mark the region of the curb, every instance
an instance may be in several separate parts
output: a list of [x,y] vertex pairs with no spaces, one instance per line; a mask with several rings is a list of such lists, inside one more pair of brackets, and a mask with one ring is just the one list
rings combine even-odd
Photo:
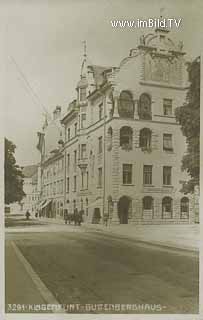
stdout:
[[[189,253],[189,252],[194,253],[199,253],[199,248],[197,247],[193,247],[193,248],[185,246],[180,246],[167,243],[165,245],[163,242],[155,241],[151,240],[153,241],[148,240],[148,241],[122,234],[118,233],[113,230],[108,229],[108,225],[106,228],[105,226],[99,227],[95,224],[90,226],[89,224],[84,223],[80,226],[83,228],[87,230],[91,230],[92,231],[115,235],[124,239],[131,240],[148,245],[156,246],[167,249],[178,250],[183,250]],[[45,221],[44,219],[44,223],[50,222],[51,224],[64,225],[64,224],[63,220],[54,220],[54,221],[50,219],[51,220],[46,219]],[[43,222],[43,217],[41,221]]]

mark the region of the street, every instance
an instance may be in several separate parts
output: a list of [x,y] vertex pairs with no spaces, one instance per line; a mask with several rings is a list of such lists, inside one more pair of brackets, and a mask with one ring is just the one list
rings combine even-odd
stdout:
[[[24,271],[22,276],[17,276],[17,272],[22,274],[23,266],[15,254],[14,243],[19,250],[48,289],[60,304],[78,304],[82,305],[89,304],[95,305],[100,304],[140,305],[147,304],[152,306],[159,305],[159,309],[136,310],[118,311],[118,313],[198,313],[198,287],[199,283],[198,272],[198,253],[185,250],[165,248],[150,244],[141,243],[131,239],[124,239],[116,235],[112,235],[88,229],[84,226],[80,227],[65,225],[54,225],[29,221],[26,226],[14,218],[6,225],[11,226],[6,233],[6,257],[5,261],[6,279],[6,312],[15,312],[7,309],[9,304],[40,304],[47,303],[37,292],[37,287],[30,284],[31,279]],[[117,311],[103,311],[99,313],[116,313]],[[87,309],[81,309],[80,312],[91,313]]]

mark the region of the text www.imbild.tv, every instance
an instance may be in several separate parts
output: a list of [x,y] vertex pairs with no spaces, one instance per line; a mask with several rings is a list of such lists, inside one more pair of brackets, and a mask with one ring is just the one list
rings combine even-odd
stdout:
[[182,20],[180,17],[179,19],[173,18],[166,18],[162,19],[158,18],[150,18],[149,19],[145,19],[125,20],[112,20],[110,21],[113,28],[174,28],[172,27],[178,28],[180,27]]

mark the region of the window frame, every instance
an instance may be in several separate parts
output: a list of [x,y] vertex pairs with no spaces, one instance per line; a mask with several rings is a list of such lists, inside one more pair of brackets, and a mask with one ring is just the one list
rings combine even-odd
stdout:
[[[180,200],[180,218],[184,220],[188,220],[189,218],[189,198],[187,197],[182,197]],[[183,205],[183,200],[187,200],[186,202],[184,201],[187,205],[187,211],[183,211],[182,209]],[[186,213],[187,215],[185,216],[184,214]]]
[[87,94],[87,88],[85,87],[81,87],[79,90],[79,101],[82,102],[86,100]]
[[[173,217],[173,199],[171,197],[167,196],[165,196],[162,200],[162,219],[172,219]],[[170,211],[164,211],[164,206],[168,205],[169,203],[168,204],[166,203],[165,203],[167,198],[168,201],[170,199]],[[166,213],[171,215],[169,216],[163,215]],[[165,199],[165,202],[164,201]]]
[[[172,110],[173,104],[173,100],[168,98],[164,98],[163,101],[163,115],[167,117],[167,116],[169,117],[173,115],[173,108]],[[170,112],[168,113],[169,112],[164,112],[170,107]],[[170,103],[166,103],[168,102],[170,101]]]
[[[163,166],[163,185],[166,186],[172,186],[172,166]],[[168,181],[168,176],[169,176],[167,173],[167,176],[165,170],[166,172],[169,168],[170,170],[170,179],[169,177],[170,182],[169,184]]]
[[81,160],[83,160],[87,158],[87,145],[85,144],[81,144],[81,151],[80,149],[81,155]]
[[139,137],[139,147],[143,150],[151,150],[152,138],[152,131],[148,128],[144,128],[140,130]]
[[122,168],[122,177],[123,175],[122,179],[123,185],[132,185],[133,183],[133,164],[127,163],[123,163]]
[[[151,165],[143,165],[143,185],[146,186],[144,185],[148,186],[152,185],[152,174],[153,166]],[[147,182],[148,180],[149,182],[149,183]],[[149,169],[151,170],[148,170]]]
[[86,122],[86,113],[82,113],[81,116],[81,129],[84,129],[85,127],[84,123]]
[[103,152],[103,136],[99,136],[101,137],[98,137],[98,154],[102,154]]
[[[163,151],[169,152],[173,152],[173,138],[172,134],[167,133],[163,133]],[[171,147],[168,147],[166,146],[168,142],[169,145],[171,145]],[[170,139],[167,139],[167,137],[170,137]]]
[[102,167],[99,167],[98,170],[98,188],[102,188],[102,176],[103,174]]
[[[119,117],[124,118],[129,118],[134,119],[135,107],[135,106],[132,93],[131,92],[127,90],[122,90],[124,91],[121,91],[118,102],[118,109]],[[127,97],[128,95],[128,99]]]
[[[120,128],[120,147],[125,150],[132,150],[133,142],[133,129],[129,126],[124,126]],[[124,141],[123,140],[127,138],[128,140],[129,141],[124,143]]]
[[103,103],[100,103],[98,107],[99,109],[99,121],[103,119]]

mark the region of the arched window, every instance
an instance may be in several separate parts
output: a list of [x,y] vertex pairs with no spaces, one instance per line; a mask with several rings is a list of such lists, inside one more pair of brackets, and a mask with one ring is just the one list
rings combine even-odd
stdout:
[[140,130],[140,133],[139,146],[144,149],[150,149],[151,147],[151,130],[147,128],[142,128],[144,129]]
[[148,94],[144,93],[142,94],[141,95],[139,101],[139,113],[140,119],[150,120],[152,119],[151,106],[151,98]]
[[162,201],[162,218],[164,219],[168,219],[172,218],[172,198],[168,197],[164,197]]
[[113,131],[111,127],[109,127],[107,133],[108,143],[107,148],[109,152],[112,148],[112,145]]
[[134,118],[134,103],[133,98],[130,92],[126,91],[122,91],[120,95],[118,107],[119,116],[121,117],[128,118]]
[[183,197],[181,200],[180,205],[180,217],[183,219],[188,219],[189,217],[189,199],[187,197]]
[[153,198],[151,196],[147,196],[143,198],[143,210],[153,210]]
[[120,145],[122,148],[123,149],[132,149],[132,138],[133,132],[132,128],[125,126],[120,129]]

